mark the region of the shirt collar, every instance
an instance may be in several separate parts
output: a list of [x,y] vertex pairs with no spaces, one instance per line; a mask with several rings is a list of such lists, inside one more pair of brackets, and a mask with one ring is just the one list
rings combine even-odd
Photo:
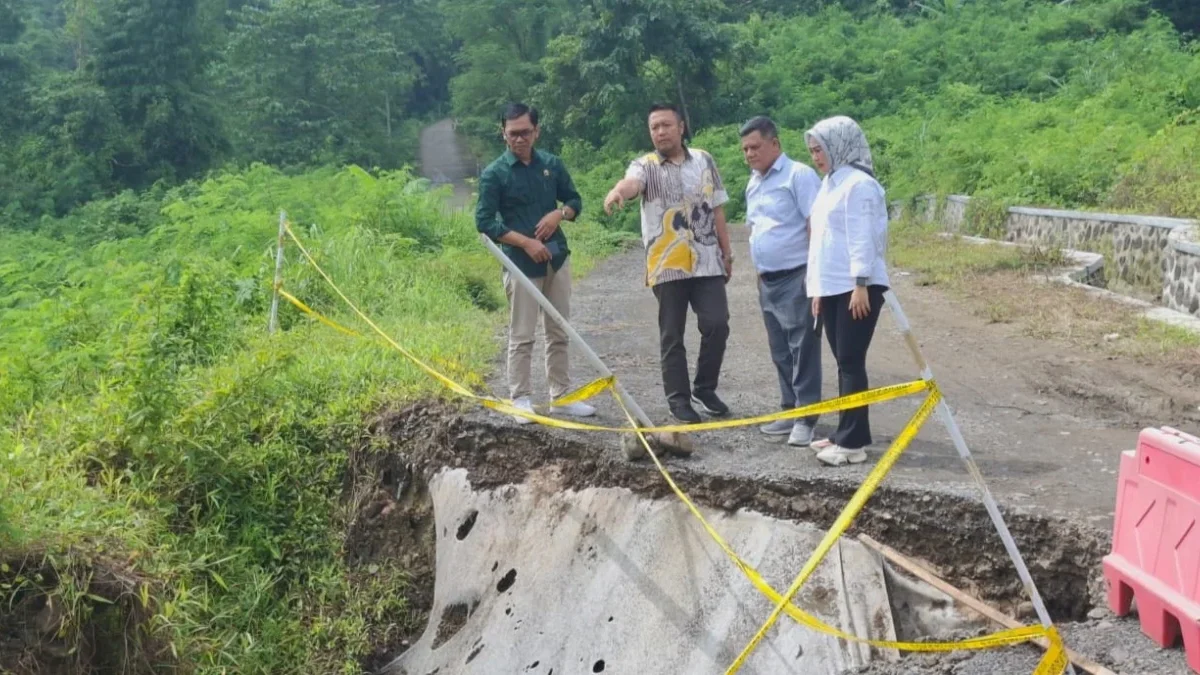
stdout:
[[[681,165],[691,160],[692,158],[692,152],[685,144],[683,147],[684,157]],[[655,154],[659,157],[660,163],[665,164],[670,163],[668,159],[662,153],[655,149]]]
[[[509,149],[504,150],[503,158],[509,166],[514,166],[521,162],[519,158]],[[536,164],[538,160],[538,152],[535,148],[532,152],[529,166]]]
[[781,152],[779,156],[772,165],[766,172],[761,174],[755,170],[752,173],[760,178],[764,178],[773,173],[782,170],[790,160],[784,152]]

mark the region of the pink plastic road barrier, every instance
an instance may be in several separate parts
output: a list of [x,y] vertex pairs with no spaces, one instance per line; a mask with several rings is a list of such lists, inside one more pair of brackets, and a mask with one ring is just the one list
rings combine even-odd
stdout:
[[1174,646],[1181,636],[1190,669],[1200,673],[1200,438],[1167,427],[1142,430],[1136,450],[1122,453],[1114,524],[1112,553],[1103,559],[1103,571],[1108,583],[1108,602],[1112,611],[1121,616],[1128,614],[1135,599],[1143,632],[1164,648]]

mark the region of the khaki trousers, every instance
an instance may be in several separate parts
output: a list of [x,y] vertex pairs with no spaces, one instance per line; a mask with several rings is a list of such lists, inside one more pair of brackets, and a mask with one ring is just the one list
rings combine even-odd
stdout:
[[[545,335],[545,369],[551,400],[570,392],[570,383],[568,362],[569,336],[555,321],[544,313],[534,297],[522,288],[506,269],[503,280],[510,308],[509,336],[507,356],[507,375],[511,399],[531,397],[530,368],[536,329],[540,315]],[[569,320],[571,288],[570,263],[569,258],[558,271],[547,265],[547,276],[529,279],[563,317]]]

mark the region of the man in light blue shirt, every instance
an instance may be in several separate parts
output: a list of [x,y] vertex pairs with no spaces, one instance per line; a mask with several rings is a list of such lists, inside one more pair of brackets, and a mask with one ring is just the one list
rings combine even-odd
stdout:
[[[809,235],[808,218],[822,182],[816,172],[806,165],[792,160],[782,152],[777,127],[768,117],[750,119],[740,130],[743,153],[752,173],[746,189],[747,225],[751,228],[750,251],[758,275],[760,302],[768,335],[772,361],[776,368],[782,397],[781,406],[786,410],[818,402],[821,398],[821,357],[820,332],[812,314],[806,287]],[[775,421],[759,428],[766,435],[789,435],[788,444],[795,446],[811,445],[817,416],[800,419]]]

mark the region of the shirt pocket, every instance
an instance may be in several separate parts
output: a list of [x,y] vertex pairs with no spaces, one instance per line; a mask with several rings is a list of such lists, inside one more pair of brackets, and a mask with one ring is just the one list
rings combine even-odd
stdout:
[[530,184],[528,178],[517,173],[511,173],[505,187],[504,201],[506,206],[514,208],[524,207],[537,201],[539,195],[535,194],[539,188],[537,183]]
[[548,168],[542,173],[537,176],[541,189],[539,195],[544,202],[552,206],[556,204],[557,200],[557,185],[556,176],[554,170]]

